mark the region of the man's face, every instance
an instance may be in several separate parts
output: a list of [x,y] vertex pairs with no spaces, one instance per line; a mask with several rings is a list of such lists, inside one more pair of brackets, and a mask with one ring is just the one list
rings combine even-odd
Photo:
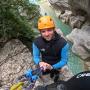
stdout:
[[41,34],[43,38],[47,40],[48,41],[50,41],[54,36],[54,29],[50,28],[48,29],[44,29],[40,31]]

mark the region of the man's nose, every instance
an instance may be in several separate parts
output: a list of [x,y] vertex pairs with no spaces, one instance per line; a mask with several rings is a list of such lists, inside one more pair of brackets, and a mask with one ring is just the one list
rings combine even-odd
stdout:
[[49,33],[47,30],[45,33],[46,36],[50,34]]

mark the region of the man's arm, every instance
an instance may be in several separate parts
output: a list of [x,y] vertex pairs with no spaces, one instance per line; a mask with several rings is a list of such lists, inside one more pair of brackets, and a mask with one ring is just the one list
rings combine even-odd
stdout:
[[33,44],[32,46],[33,50],[33,59],[36,65],[38,65],[41,59],[40,56],[40,51],[34,43]]
[[40,51],[34,43],[33,44],[33,59],[36,65],[40,65],[38,66],[43,67],[44,71],[48,68],[50,68],[50,70],[52,66],[49,64],[42,61],[41,60],[40,55]]
[[68,43],[62,48],[61,55],[61,60],[57,63],[53,65],[52,65],[54,69],[62,68],[66,63],[67,65],[68,57],[69,44]]

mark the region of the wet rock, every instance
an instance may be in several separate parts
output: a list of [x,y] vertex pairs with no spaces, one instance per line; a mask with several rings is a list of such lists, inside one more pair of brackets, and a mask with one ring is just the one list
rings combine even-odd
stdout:
[[82,59],[86,59],[90,57],[90,26],[85,26],[81,29],[76,29],[78,28],[73,29],[71,33],[70,34],[66,36],[68,40],[72,42],[73,43],[72,50],[75,54],[80,56]]

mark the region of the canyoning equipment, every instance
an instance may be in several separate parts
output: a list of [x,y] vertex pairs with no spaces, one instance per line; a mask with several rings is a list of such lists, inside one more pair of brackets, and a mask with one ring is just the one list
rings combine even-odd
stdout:
[[30,90],[34,87],[35,83],[35,81],[31,81],[31,78],[28,78],[23,75],[19,77],[16,81],[16,83],[11,86],[10,90]]
[[22,87],[24,83],[23,82],[19,82],[15,84],[9,89],[12,90],[22,90]]
[[40,17],[40,19],[38,21],[38,28],[39,30],[51,28],[55,28],[55,26],[54,22],[50,16],[44,16]]
[[[43,75],[43,72],[44,68],[42,67],[38,67],[37,69],[31,70],[33,69],[28,69],[24,74],[24,75],[19,76],[16,80],[15,84],[12,85],[10,89],[11,90],[29,90],[33,89],[34,86],[37,79],[42,75]],[[55,83],[57,81],[59,77],[58,78],[59,72],[59,71],[53,69],[51,70],[50,70],[49,74],[50,72],[50,76],[54,81]]]
[[11,90],[31,90],[34,86],[36,81],[42,74],[42,72],[43,68],[39,68],[41,67],[38,68],[34,70],[30,69],[26,71],[24,75],[19,76],[16,80],[16,83],[13,85],[12,86],[10,89]]
[[34,70],[30,69],[28,69],[25,73],[25,75],[28,79],[30,77],[32,81],[37,80],[38,76],[41,76],[42,75],[43,67],[40,67]]

